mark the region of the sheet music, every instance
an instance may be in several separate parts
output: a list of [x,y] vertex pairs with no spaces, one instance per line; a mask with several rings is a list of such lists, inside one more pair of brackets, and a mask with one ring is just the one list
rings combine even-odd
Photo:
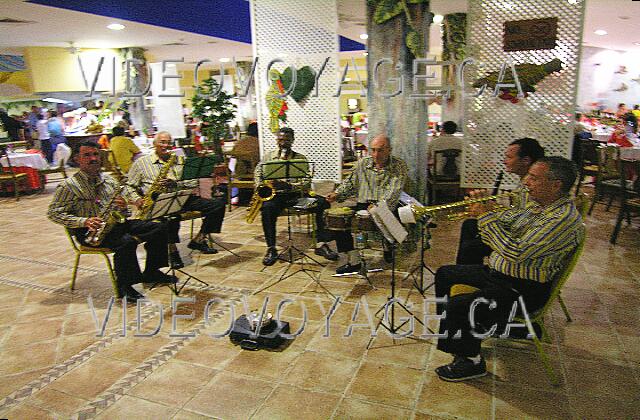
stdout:
[[401,224],[395,217],[384,200],[381,200],[377,205],[373,206],[369,211],[377,225],[387,240],[393,242],[402,243],[407,237],[408,233]]

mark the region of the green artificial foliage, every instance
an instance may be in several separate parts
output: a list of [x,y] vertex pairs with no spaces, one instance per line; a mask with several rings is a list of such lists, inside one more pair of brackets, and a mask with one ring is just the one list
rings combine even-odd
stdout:
[[218,82],[212,78],[208,78],[202,82],[199,86],[195,86],[195,93],[192,99],[192,116],[198,118],[202,123],[201,128],[209,143],[214,147],[216,154],[222,155],[222,141],[227,130],[227,124],[234,118],[236,107],[230,100],[231,96],[221,90],[216,94],[219,88]]
[[[296,102],[300,102],[307,98],[315,85],[315,73],[313,69],[307,65],[297,70],[295,87],[289,96],[291,96]],[[280,78],[281,81],[286,92],[291,87],[292,71],[289,66],[282,74]]]
[[459,61],[463,60],[465,56],[466,38],[466,13],[453,13],[444,16],[443,27],[443,52],[442,56],[444,61]]
[[404,13],[409,29],[405,38],[405,43],[410,52],[416,57],[423,56],[426,46],[424,40],[424,36],[421,32],[415,25],[412,19],[408,6],[410,4],[419,4],[428,3],[429,0],[368,0],[368,6],[374,8],[373,19],[374,23],[379,24],[383,24]]

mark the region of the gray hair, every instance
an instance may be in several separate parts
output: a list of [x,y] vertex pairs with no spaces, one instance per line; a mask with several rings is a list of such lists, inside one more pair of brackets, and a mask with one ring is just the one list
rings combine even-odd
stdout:
[[558,180],[562,182],[561,191],[564,195],[568,194],[575,182],[577,177],[577,169],[575,163],[572,161],[563,157],[557,156],[540,157],[535,163],[545,164],[548,168],[547,179]]

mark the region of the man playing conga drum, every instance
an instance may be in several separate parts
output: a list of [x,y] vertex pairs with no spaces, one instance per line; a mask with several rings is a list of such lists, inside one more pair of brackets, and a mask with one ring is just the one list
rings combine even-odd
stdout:
[[[391,156],[390,138],[383,134],[375,137],[372,141],[369,148],[370,156],[361,159],[356,165],[354,169],[337,189],[326,197],[328,202],[343,201],[349,197],[356,197],[357,201],[356,210],[367,209],[370,205],[384,199],[391,210],[395,210],[401,193],[407,179],[407,166],[405,162],[398,158]],[[357,272],[361,269],[360,255],[354,248],[353,237],[349,235],[337,235],[335,239],[338,251],[344,264],[337,268],[336,274],[343,274]]]

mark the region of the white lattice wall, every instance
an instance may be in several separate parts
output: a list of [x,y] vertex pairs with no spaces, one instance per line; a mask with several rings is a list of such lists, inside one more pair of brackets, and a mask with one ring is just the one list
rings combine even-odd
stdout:
[[315,179],[340,181],[341,151],[338,98],[334,97],[338,86],[338,59],[337,12],[335,0],[294,1],[288,0],[251,0],[254,57],[258,57],[255,80],[261,147],[261,154],[276,148],[275,135],[269,130],[269,113],[264,99],[269,86],[267,82],[267,66],[275,58],[283,59],[286,63],[278,63],[272,66],[281,72],[290,65],[298,69],[306,65],[318,72],[327,57],[331,57],[318,81],[319,87],[318,96],[313,98],[314,90],[302,106],[287,96],[288,109],[286,126],[291,127],[295,132],[294,150],[306,155],[310,161],[315,162]]
[[[469,3],[467,56],[485,65],[482,69],[472,65],[464,77],[469,81],[482,77],[488,72],[499,70],[504,62],[510,60],[515,64],[527,63],[542,64],[556,58],[562,60],[562,71],[550,75],[536,85],[536,91],[516,104],[498,98],[486,92],[477,98],[467,97],[465,101],[466,122],[464,130],[468,144],[464,152],[464,163],[462,173],[462,184],[466,187],[489,187],[494,184],[497,173],[505,167],[502,162],[504,151],[510,142],[520,137],[531,137],[537,139],[545,149],[546,155],[560,155],[569,158],[572,144],[580,43],[582,36],[584,0],[579,0],[576,5],[564,0],[472,0]],[[503,26],[505,21],[545,18],[558,17],[557,43],[555,49],[508,52],[503,52]],[[518,179],[510,174],[503,182],[503,186],[515,185]]]

